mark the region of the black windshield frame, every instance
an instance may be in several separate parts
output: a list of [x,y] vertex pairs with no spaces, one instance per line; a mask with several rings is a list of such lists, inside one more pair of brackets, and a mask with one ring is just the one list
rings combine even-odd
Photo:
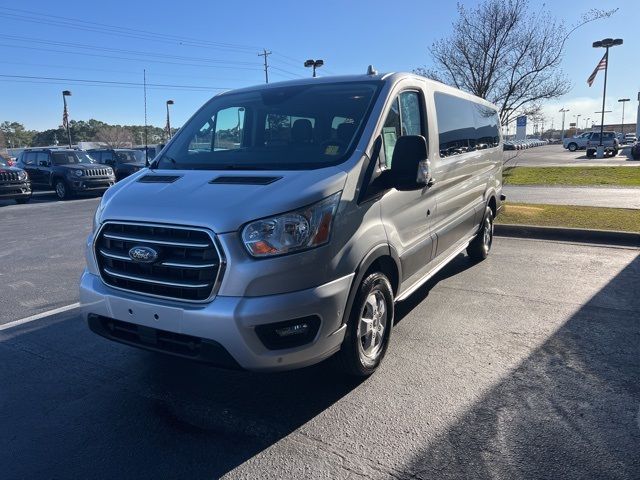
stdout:
[[[151,168],[162,169],[243,170],[306,170],[329,167],[342,163],[350,157],[358,144],[384,84],[382,80],[360,80],[296,85],[247,90],[216,96],[204,105],[180,130],[165,149],[162,155],[153,162]],[[334,92],[338,95],[348,95],[351,90],[356,93],[347,98],[353,104],[335,103],[334,110],[323,109],[323,105],[315,104],[308,108],[318,108],[317,117],[322,119],[326,134],[331,134],[331,130],[327,130],[327,119],[336,118],[351,109],[353,126],[348,145],[331,137],[317,139],[313,155],[308,147],[287,145],[277,146],[259,144],[255,137],[260,135],[261,123],[269,115],[290,116],[289,129],[293,130],[293,120],[306,116],[296,111],[273,113],[273,108],[279,106],[279,102],[269,103],[269,99],[276,98],[279,91],[294,92],[283,101],[283,105],[300,92],[311,98],[310,92],[330,96]],[[245,147],[241,144],[233,148],[216,148],[215,144],[218,140],[216,122],[220,112],[230,108],[239,108],[242,113],[242,128],[239,119],[237,125],[238,135],[245,135],[245,127],[252,143]],[[211,149],[201,151],[190,149],[195,136],[209,122]],[[252,104],[259,95],[262,101],[252,114]],[[337,154],[323,145],[339,144]],[[335,110],[335,104],[341,107]]]

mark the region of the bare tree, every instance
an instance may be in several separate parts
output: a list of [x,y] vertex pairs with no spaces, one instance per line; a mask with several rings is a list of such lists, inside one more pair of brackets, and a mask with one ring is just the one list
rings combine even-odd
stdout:
[[4,134],[1,130],[0,132],[0,148],[2,148],[6,147]]
[[553,18],[547,10],[531,10],[528,0],[486,0],[471,10],[458,3],[459,18],[453,23],[453,33],[449,37],[437,41],[431,46],[430,51],[435,67],[431,69],[419,68],[414,72],[470,92],[494,103],[499,107],[502,124],[508,123],[514,116],[539,114],[541,101],[559,97],[569,91],[571,84],[561,70],[560,65],[566,41],[573,32],[582,26],[599,19],[611,17],[618,9],[604,11],[593,9],[584,14],[575,26],[567,28],[564,23]]
[[105,126],[98,129],[96,133],[96,138],[98,141],[106,143],[109,148],[116,148],[131,147],[133,142],[133,135],[128,129],[118,125],[119,126]]

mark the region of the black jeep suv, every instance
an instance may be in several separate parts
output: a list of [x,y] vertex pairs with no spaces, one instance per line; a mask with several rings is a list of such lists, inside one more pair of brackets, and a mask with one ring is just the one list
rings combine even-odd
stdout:
[[21,153],[17,161],[17,166],[27,171],[34,189],[54,190],[59,199],[66,199],[76,194],[96,192],[103,192],[115,183],[115,176],[112,168],[106,165],[98,164],[85,151],[72,149],[30,149]]
[[18,203],[27,203],[31,198],[31,185],[27,173],[21,168],[10,166],[4,157],[0,155],[0,200],[13,199]]
[[111,166],[115,170],[116,181],[119,181],[136,172],[141,169],[145,168],[144,156],[144,152],[132,149],[91,149],[86,151],[94,160],[102,164]]

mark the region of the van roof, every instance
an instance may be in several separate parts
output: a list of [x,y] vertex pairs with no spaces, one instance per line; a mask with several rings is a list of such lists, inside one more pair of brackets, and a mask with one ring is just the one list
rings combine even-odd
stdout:
[[435,90],[466,97],[475,101],[494,107],[496,107],[490,102],[474,95],[434,80],[413,73],[405,72],[389,72],[372,75],[364,74],[315,77],[307,77],[299,79],[257,85],[225,91],[218,94],[215,97],[244,92],[257,91],[274,88],[289,86],[336,83],[341,82],[359,82],[376,81],[393,84],[403,79],[412,78],[423,82],[429,85]]

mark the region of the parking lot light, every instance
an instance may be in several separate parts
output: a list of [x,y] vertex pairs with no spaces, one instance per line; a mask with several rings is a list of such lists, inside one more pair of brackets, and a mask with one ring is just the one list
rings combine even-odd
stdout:
[[562,131],[561,138],[562,142],[564,140],[565,132],[565,116],[566,112],[569,112],[570,110],[563,107],[560,111],[559,109],[559,113],[562,113]]
[[304,66],[308,68],[312,66],[312,77],[316,78],[316,69],[324,65],[324,61],[321,59],[309,59],[304,62]]
[[169,105],[173,105],[175,101],[171,100],[167,100],[166,103],[166,110],[167,116],[166,121],[167,141],[171,139],[171,135],[170,116]]
[[[617,101],[622,103],[622,112],[621,129],[621,133],[623,136],[624,138],[624,122],[625,106],[626,102],[630,101],[630,99],[628,98],[622,98]],[[623,137],[623,141],[624,143],[624,139]]]
[[607,38],[602,40],[594,42],[592,43],[593,48],[605,48],[606,50],[605,57],[606,59],[604,71],[605,69],[603,92],[603,96],[601,116],[600,137],[597,153],[597,158],[603,158],[604,156],[603,138],[604,128],[604,118],[606,94],[607,78],[609,59],[609,48],[623,44],[623,39],[618,38],[618,39]]

